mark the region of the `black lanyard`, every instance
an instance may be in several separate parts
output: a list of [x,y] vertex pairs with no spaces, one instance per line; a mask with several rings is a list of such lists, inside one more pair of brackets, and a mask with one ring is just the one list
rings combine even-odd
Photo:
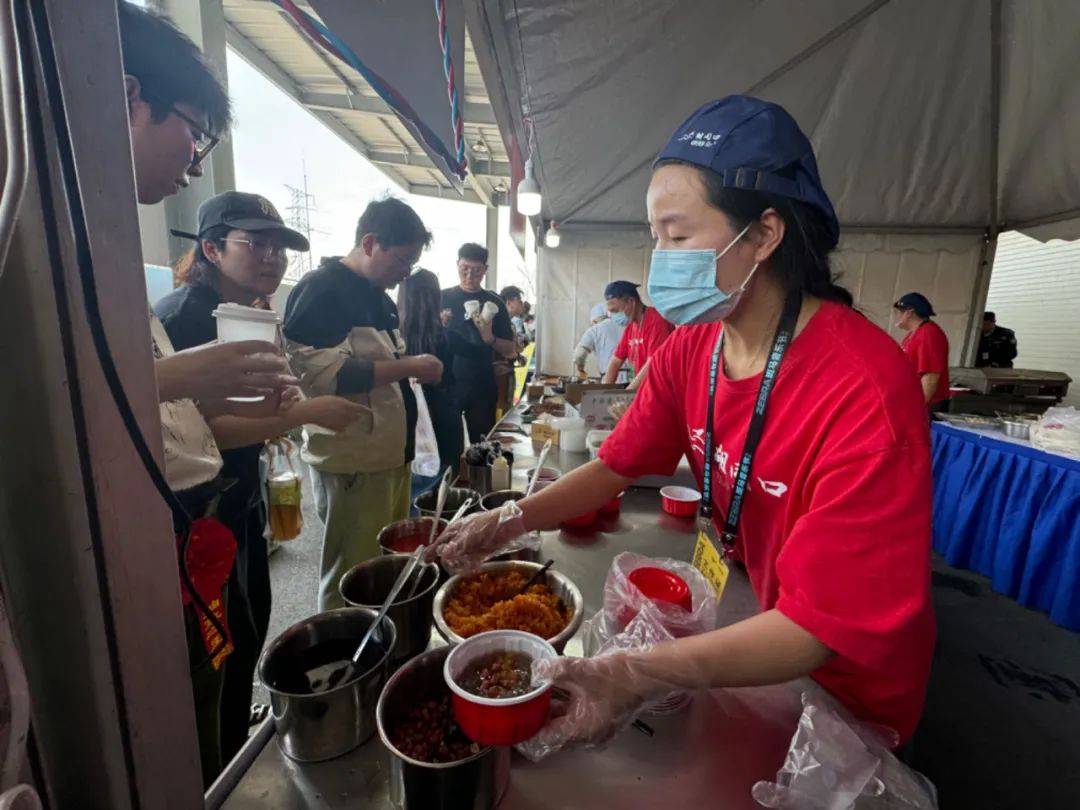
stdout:
[[[752,461],[763,432],[767,404],[785,353],[792,340],[802,301],[802,292],[794,292],[787,297],[774,337],[771,350],[761,380],[742,455],[739,463],[729,506],[720,539],[726,551],[734,546],[739,518],[750,474]],[[711,359],[704,445],[703,490],[699,513],[703,524],[712,527],[712,487],[713,441],[716,383],[722,354],[723,336],[722,331],[716,343]]]

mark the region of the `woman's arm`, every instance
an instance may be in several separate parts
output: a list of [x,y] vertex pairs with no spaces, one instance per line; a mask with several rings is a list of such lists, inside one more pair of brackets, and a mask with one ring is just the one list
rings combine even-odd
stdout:
[[553,528],[564,520],[602,506],[633,483],[633,479],[623,477],[614,472],[598,458],[572,471],[528,498],[517,502],[522,511],[526,531]]
[[920,382],[925,403],[929,404],[936,392],[940,375],[939,373],[925,373],[920,376]]
[[768,685],[785,682],[811,673],[832,659],[833,652],[817,638],[777,610],[773,609],[718,630],[661,644],[642,654],[641,669],[643,674],[660,682],[687,689]]
[[649,649],[584,658],[561,657],[540,665],[544,675],[568,695],[564,706],[530,743],[535,750],[551,752],[572,744],[600,744],[628,725],[642,705],[677,690],[767,685],[786,682],[813,672],[832,658],[832,651],[807,631],[776,610],[772,610],[712,632],[661,643]]

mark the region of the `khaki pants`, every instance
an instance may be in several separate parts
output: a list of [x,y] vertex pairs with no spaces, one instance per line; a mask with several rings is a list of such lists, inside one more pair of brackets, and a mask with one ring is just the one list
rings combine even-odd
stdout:
[[410,503],[411,465],[406,464],[396,469],[374,473],[336,474],[313,470],[313,488],[317,512],[324,525],[318,604],[318,610],[323,611],[344,606],[338,587],[341,577],[356,564],[380,554],[376,539],[380,530],[387,525],[408,516]]

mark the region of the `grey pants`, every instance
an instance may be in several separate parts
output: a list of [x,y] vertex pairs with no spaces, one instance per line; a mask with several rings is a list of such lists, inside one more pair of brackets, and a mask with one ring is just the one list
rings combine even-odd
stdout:
[[318,603],[318,611],[324,611],[345,605],[338,588],[341,577],[355,565],[380,554],[376,538],[380,530],[387,525],[408,516],[411,478],[410,463],[392,470],[373,473],[338,474],[313,470],[312,482],[317,512],[324,525]]

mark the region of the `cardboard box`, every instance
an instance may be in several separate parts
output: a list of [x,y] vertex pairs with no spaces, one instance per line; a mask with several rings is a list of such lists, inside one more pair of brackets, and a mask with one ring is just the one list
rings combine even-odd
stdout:
[[574,382],[566,384],[564,394],[566,401],[575,406],[579,405],[582,401],[583,397],[586,392],[599,391],[615,391],[625,389],[625,384],[613,383],[615,384],[607,384],[596,382]]
[[545,442],[550,439],[554,447],[559,446],[559,431],[550,425],[545,423],[533,422],[531,426],[531,437],[534,442]]

